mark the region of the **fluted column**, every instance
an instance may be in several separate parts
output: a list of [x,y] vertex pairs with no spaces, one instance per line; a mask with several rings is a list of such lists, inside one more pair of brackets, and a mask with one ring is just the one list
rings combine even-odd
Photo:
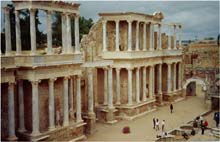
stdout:
[[19,126],[18,130],[19,132],[23,132],[26,131],[24,121],[24,97],[23,84],[23,80],[19,80],[18,83],[18,92],[19,106]]
[[[65,14],[66,18],[66,29],[67,33],[66,31],[67,39],[67,53],[72,53],[73,51],[72,45],[72,41],[71,26],[71,17],[70,13],[67,13]],[[77,32],[77,29],[74,31]],[[78,47],[76,46],[75,46],[76,48]],[[74,25],[76,26],[75,23]]]
[[35,55],[36,53],[36,30],[35,17],[36,9],[30,9],[30,28],[31,42],[31,55]]
[[64,105],[64,113],[63,117],[64,115],[63,120],[63,126],[68,126],[69,124],[69,115],[67,114],[69,114],[68,99],[68,77],[64,77],[63,80],[63,95],[64,99],[63,97]]
[[88,112],[91,113],[89,114],[94,113],[94,103],[93,88],[93,74],[92,69],[89,69],[88,74]]
[[81,115],[81,77],[79,76],[77,76],[77,88],[76,103],[76,110],[77,108],[76,113],[76,121],[79,122],[83,121]]
[[178,86],[179,84],[178,89],[180,90],[182,89],[181,85],[182,86],[181,82],[182,78],[182,69],[181,62],[179,62],[179,66],[178,75],[179,73],[178,78],[179,76],[178,81]]
[[170,93],[171,91],[171,85],[172,87],[171,80],[171,64],[169,63],[167,63],[167,68],[168,66],[167,70],[168,68],[167,73],[167,92]]
[[161,43],[161,24],[158,24],[158,29],[157,42],[157,48],[158,50],[162,50]]
[[181,39],[182,35],[182,28],[180,24],[179,29],[179,49],[182,49],[182,37]]
[[16,55],[20,55],[21,53],[21,37],[20,28],[20,24],[19,11],[17,10],[15,10],[15,19],[16,25],[15,23],[16,33]]
[[[70,77],[69,82],[69,106],[70,110],[71,110],[75,109],[73,107],[73,77]],[[69,111],[72,113],[74,112]]]
[[121,104],[120,101],[120,68],[116,68],[116,103],[117,105]]
[[162,64],[159,64],[158,69],[158,94],[162,94]]
[[152,99],[154,94],[154,65],[152,65],[151,67],[150,65],[149,79],[150,79],[149,82],[150,82],[149,87],[149,98]]
[[132,51],[132,21],[131,20],[127,20],[128,24],[128,51]]
[[137,68],[136,71],[136,102],[139,103],[140,101],[140,87],[139,83],[140,84],[139,80],[140,76],[139,78],[140,74],[139,76],[140,72],[139,74],[139,68]]
[[146,23],[144,21],[143,26],[143,51],[146,51]]
[[108,68],[108,108],[110,109],[114,108],[113,103],[113,87],[112,84],[113,86],[112,82],[113,84],[112,79],[112,68],[110,68],[112,67]]
[[107,105],[107,102],[108,98],[107,100],[108,94],[108,73],[106,68],[104,68],[104,105]]
[[117,20],[115,21],[116,27],[116,51],[119,51],[120,38],[119,27],[119,20]]
[[16,140],[17,138],[15,134],[15,116],[14,111],[15,113],[14,108],[14,83],[9,82],[8,87],[8,140]]
[[39,98],[38,94],[39,96],[38,91],[38,85],[39,81],[33,81],[31,82],[32,86],[32,135],[38,135],[40,133],[39,130],[39,105],[38,98]]
[[143,89],[143,98],[142,96],[143,101],[146,101],[147,96],[146,95],[146,67],[144,65],[143,70],[143,87],[142,85]]
[[102,22],[103,30],[103,51],[107,51],[107,36],[106,38],[107,34],[107,28],[106,30],[107,21],[103,20]]
[[136,26],[136,46],[135,50],[138,51],[139,51],[139,21],[137,21]]
[[64,13],[61,14],[62,24],[62,54],[66,54],[67,52],[67,43],[66,28],[66,17]]
[[176,25],[174,25],[174,31],[173,35],[174,43],[174,49],[176,50],[177,49],[176,44]]
[[131,68],[126,69],[128,70],[128,105],[132,105],[133,104],[132,95],[133,94],[132,91],[132,70],[134,69]]
[[8,7],[6,7],[4,8],[5,12],[5,45],[6,43],[5,55],[10,55],[11,53],[12,48],[11,45],[11,33],[10,18],[10,8]]
[[173,80],[173,91],[176,91],[176,63],[174,63],[174,67]]
[[47,11],[47,54],[50,55],[52,54],[52,18],[51,11]]
[[154,27],[153,23],[150,23],[150,46],[149,50],[152,51],[154,50]]
[[54,109],[55,111],[54,98],[54,81],[57,79],[52,78],[54,79],[49,79],[49,130],[53,130],[55,127],[54,118],[55,114]]
[[169,33],[168,36],[168,50],[171,50],[171,28],[172,27],[168,26]]
[[76,20],[74,20],[75,22],[75,53],[80,53],[80,49],[79,40],[79,35],[80,37],[79,32],[79,15],[76,15],[74,19]]

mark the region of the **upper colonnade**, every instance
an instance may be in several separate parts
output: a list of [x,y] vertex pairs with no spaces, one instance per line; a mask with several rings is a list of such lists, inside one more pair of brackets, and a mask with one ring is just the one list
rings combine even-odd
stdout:
[[[62,27],[62,54],[69,54],[73,53],[73,51],[76,53],[80,53],[79,40],[79,8],[80,4],[66,2],[58,1],[13,1],[15,8],[16,38],[16,55],[21,55],[22,53],[21,40],[20,21],[20,17],[19,15],[20,11],[25,9],[29,10],[30,16],[30,27],[31,51],[30,55],[37,55],[36,38],[36,26],[35,22],[36,18],[35,16],[36,14],[36,10],[42,10],[46,12],[47,16],[46,15],[47,43],[47,55],[49,55],[53,54],[52,45],[52,16],[53,12],[57,12],[61,13]],[[5,12],[5,34],[6,44],[5,55],[11,55],[12,53],[11,38],[11,34],[10,29],[11,31],[10,22],[10,10],[9,6],[4,8]],[[71,18],[74,17],[75,27],[74,26],[75,36],[75,49],[74,51],[72,46],[71,27]]]
[[[162,37],[161,28],[166,25],[169,30],[167,48],[169,50],[171,50],[171,46],[173,45],[173,50],[176,50],[177,48],[176,40],[179,39],[178,45],[178,49],[182,49],[181,44],[182,25],[177,23],[167,24],[162,23],[162,19],[164,18],[163,14],[160,12],[156,12],[152,15],[144,14],[140,13],[126,12],[124,13],[99,13],[102,19],[103,39],[103,50],[104,52],[108,50],[107,47],[107,22],[111,21],[115,22],[115,51],[120,51],[120,21],[126,21],[128,25],[127,34],[128,32],[127,47],[127,51],[131,51],[133,50],[132,43],[132,31],[133,33],[132,26],[132,22],[136,22],[136,28],[135,34],[136,38],[135,49],[134,51],[140,51],[140,46],[139,48],[140,42],[140,25],[143,25],[143,29],[142,48],[143,46],[142,51],[147,51],[162,50],[162,40],[161,35]],[[155,30],[155,26],[157,26],[157,31],[156,31],[158,35],[156,41],[157,46],[158,47],[154,48],[154,41],[155,39],[154,34]],[[149,34],[149,39],[150,37],[149,43],[147,43],[147,34]],[[147,33],[147,29],[146,31],[147,25],[149,28],[149,33]],[[147,44],[149,45],[149,49],[147,49]],[[172,43],[172,36],[173,38],[174,43]],[[177,34],[177,30],[178,32],[179,30],[178,35]]]

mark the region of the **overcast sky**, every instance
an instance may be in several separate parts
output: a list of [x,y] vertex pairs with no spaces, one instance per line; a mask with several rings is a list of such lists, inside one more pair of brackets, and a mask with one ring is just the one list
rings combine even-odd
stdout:
[[[183,27],[183,39],[196,39],[194,38],[202,39],[205,37],[214,37],[216,38],[219,33],[219,1],[122,1],[118,2],[114,1],[76,1],[81,4],[80,9],[80,15],[87,18],[91,18],[96,22],[99,18],[98,13],[103,12],[138,12],[142,13],[151,14],[156,11],[161,11],[164,15],[164,23],[175,22],[182,23]],[[43,24],[39,27],[44,32],[46,23],[45,18],[46,18],[44,13],[40,13],[40,19]],[[3,7],[6,4],[1,2]],[[3,23],[3,18],[1,18],[1,23]]]

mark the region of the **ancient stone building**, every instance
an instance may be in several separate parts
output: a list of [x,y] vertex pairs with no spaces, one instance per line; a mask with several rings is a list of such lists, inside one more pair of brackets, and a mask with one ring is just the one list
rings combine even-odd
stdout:
[[[182,25],[177,23],[166,24],[161,21],[164,17],[161,12],[156,12],[152,15],[131,12],[123,13],[100,13],[100,19],[91,29],[88,35],[84,36],[80,45],[79,38],[79,4],[73,3],[42,1],[35,2],[25,1],[14,2],[15,8],[16,26],[16,51],[12,51],[11,42],[10,12],[9,8],[5,6],[5,32],[6,46],[5,53],[1,55],[1,130],[2,140],[45,140],[49,141],[54,140],[79,140],[85,138],[85,133],[93,133],[96,121],[112,124],[121,119],[126,119],[130,120],[155,110],[157,106],[161,106],[164,102],[177,100],[182,97],[182,58],[181,35]],[[45,53],[37,48],[36,38],[35,14],[36,10],[42,10],[46,12],[47,30],[47,47]],[[23,9],[28,9],[30,13],[30,27],[31,51],[22,51],[21,42],[20,19],[19,14]],[[61,13],[62,29],[62,47],[54,48],[52,44],[52,15],[54,11]],[[72,45],[71,28],[70,19],[75,21],[74,27],[75,35],[75,46]],[[168,27],[170,30],[170,34],[162,33],[162,27]]]

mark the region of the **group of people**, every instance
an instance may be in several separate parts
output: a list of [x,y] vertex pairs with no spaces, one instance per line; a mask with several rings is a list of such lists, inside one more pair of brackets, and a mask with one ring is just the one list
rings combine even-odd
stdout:
[[[158,118],[156,119],[157,118],[153,118],[153,129],[155,129],[157,131],[161,130],[160,129],[160,123]],[[161,123],[162,132],[164,132],[165,128],[165,121],[164,119]]]

